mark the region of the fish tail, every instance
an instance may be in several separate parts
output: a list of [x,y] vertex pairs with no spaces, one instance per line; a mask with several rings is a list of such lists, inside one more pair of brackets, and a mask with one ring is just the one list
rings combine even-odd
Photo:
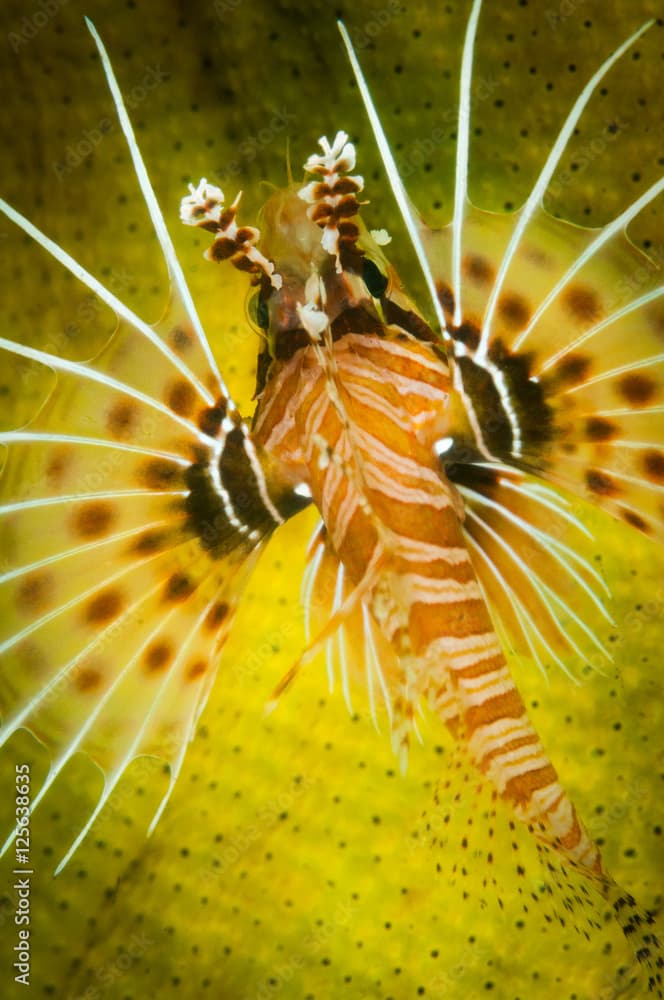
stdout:
[[502,799],[508,803],[519,820],[530,828],[539,839],[592,875],[601,875],[603,871],[600,851],[587,832],[529,718],[524,703],[513,682],[497,636],[493,631],[457,640],[441,639],[439,644],[445,651],[442,683],[436,682],[432,700],[433,707],[457,736],[461,735],[475,766],[487,777]]

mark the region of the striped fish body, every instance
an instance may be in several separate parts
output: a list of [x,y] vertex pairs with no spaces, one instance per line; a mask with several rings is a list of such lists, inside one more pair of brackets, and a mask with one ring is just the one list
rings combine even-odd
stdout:
[[532,826],[542,839],[590,872],[601,873],[600,853],[583,828],[527,716],[525,706],[513,682],[464,541],[461,500],[455,488],[440,469],[434,446],[447,429],[441,424],[448,409],[449,385],[447,368],[433,345],[422,343],[402,331],[386,329],[382,335],[348,333],[333,344],[330,354],[323,357],[312,347],[304,347],[271,372],[258,409],[255,430],[257,441],[308,486],[324,521],[328,558],[340,560],[351,602],[360,601],[385,638],[380,665],[390,687],[394,742],[405,757],[418,702],[425,696],[468,751],[471,758],[522,821]]
[[[279,695],[317,651],[326,650],[330,679],[339,673],[349,706],[352,674],[364,681],[373,715],[377,692],[390,716],[393,745],[404,763],[420,703],[427,699],[473,765],[562,864],[547,864],[570,912],[568,860],[601,890],[660,997],[662,959],[649,914],[607,874],[537,735],[509,673],[503,649],[531,658],[545,673],[553,662],[569,673],[568,656],[607,655],[590,623],[605,610],[606,583],[586,554],[588,530],[551,483],[595,504],[653,538],[664,538],[660,489],[664,480],[661,282],[651,266],[645,285],[622,280],[642,265],[623,235],[624,227],[664,191],[661,178],[604,228],[592,234],[546,216],[541,200],[584,107],[612,66],[648,26],[617,48],[589,80],[568,115],[527,201],[514,216],[490,216],[468,204],[467,190],[472,57],[481,1],[473,0],[462,60],[454,214],[449,227],[431,231],[411,206],[347,31],[340,27],[387,175],[429,292],[430,326],[410,301],[380,248],[390,241],[385,230],[368,232],[359,214],[364,180],[355,171],[355,148],[343,131],[305,161],[306,183],[273,192],[261,213],[261,230],[238,222],[239,204],[203,178],[181,202],[180,220],[213,236],[205,257],[246,271],[251,286],[249,314],[260,334],[255,418],[245,421],[223,382],[155,197],[105,48],[89,23],[172,285],[171,304],[153,328],[33,224],[0,198],[0,210],[117,314],[120,326],[101,354],[82,364],[0,336],[0,351],[52,368],[59,378],[45,406],[26,427],[0,435],[8,453],[0,483],[0,534],[10,558],[0,577],[0,744],[25,727],[45,743],[54,762],[31,806],[35,809],[76,752],[86,751],[105,773],[103,794],[57,870],[71,858],[134,758],[151,753],[167,762],[171,778],[152,825],[165,809],[211,685],[243,588],[268,538],[312,500],[322,517],[309,551],[303,591],[310,644],[274,692]],[[624,301],[606,294],[622,282]]]

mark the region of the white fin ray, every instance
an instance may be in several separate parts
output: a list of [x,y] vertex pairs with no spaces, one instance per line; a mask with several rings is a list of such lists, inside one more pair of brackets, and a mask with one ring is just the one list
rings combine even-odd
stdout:
[[[609,327],[627,317],[634,312],[654,302],[664,295],[664,284],[649,291],[632,302],[626,305],[598,323],[593,325],[555,354],[545,359],[538,368],[537,374],[543,374],[563,357],[585,345],[589,340]],[[641,362],[636,362],[630,367],[638,367],[643,364],[661,363],[664,358],[664,355],[644,357]],[[615,371],[619,373],[629,370],[628,366]],[[584,386],[590,384],[590,380],[586,380],[581,384]]]
[[214,398],[196,375],[154,330],[62,248],[37,228],[25,217],[0,197],[0,211],[19,227],[87,287],[113,311],[117,317],[126,321],[129,325],[154,346],[185,379],[192,384],[203,400],[209,405],[213,404]]
[[452,227],[452,282],[455,294],[454,324],[459,325],[462,318],[462,291],[461,268],[463,226],[467,201],[468,175],[469,135],[471,113],[470,98],[473,70],[473,60],[477,28],[482,4],[482,0],[475,0],[469,17],[464,41],[461,71],[457,137],[455,179],[454,212]]
[[511,262],[531,219],[540,206],[549,183],[566,147],[585,108],[602,80],[613,66],[622,56],[653,24],[652,19],[636,31],[606,59],[584,87],[569,113],[524,206],[519,215],[507,249],[501,262],[489,298],[483,319],[481,338],[476,356],[479,362],[486,358],[497,303]]
[[9,445],[16,443],[31,443],[36,444],[57,443],[105,448],[162,459],[173,462],[185,468],[192,464],[181,456],[157,449],[151,449],[141,445],[109,439],[104,439],[68,434],[54,433],[26,430],[16,431],[0,432],[0,444]]
[[[475,552],[487,549],[478,565],[476,554],[473,560],[489,604],[502,624],[502,632],[517,651],[532,655],[532,634],[565,673],[570,672],[558,654],[566,649],[586,659],[577,637],[610,660],[610,655],[587,622],[599,615],[611,624],[612,619],[601,598],[610,592],[584,551],[581,541],[589,537],[586,528],[565,509],[565,501],[546,488],[542,491],[534,488],[539,485],[513,470],[508,474],[474,482],[470,471],[466,480],[461,474],[456,484],[466,503],[465,537]],[[498,589],[482,575],[490,565],[491,578],[502,581]],[[524,649],[515,630],[517,626],[522,639],[526,640],[528,648]],[[530,625],[536,618],[538,625],[531,635]],[[506,578],[512,581],[507,591]]]
[[140,745],[166,692],[177,667],[181,663],[190,644],[197,630],[201,625],[213,602],[210,602],[206,607],[184,639],[172,665],[166,673],[139,729],[122,759],[105,778],[103,791],[92,813],[55,870],[55,876],[63,870],[82,842],[107,802],[127,767],[134,757],[140,755]]
[[[468,534],[468,543],[471,553],[475,553],[475,569],[484,564],[488,573],[494,578],[499,589],[508,596],[522,636],[525,642],[525,652],[533,659],[544,678],[548,679],[548,672],[533,637],[539,638],[536,625],[522,604],[518,596],[510,586],[496,564],[489,556],[484,547],[477,542],[472,534]],[[514,648],[514,652],[524,652],[521,648],[513,643],[513,634],[506,627],[502,619],[499,616],[495,624],[504,644],[508,648]],[[485,587],[486,577],[483,573],[479,573],[479,583],[489,604],[488,592]],[[571,680],[577,680],[572,675]]]
[[230,399],[196,310],[180,264],[153,189],[141,154],[134,133],[107,51],[92,21],[86,17],[86,24],[93,38],[101,59],[102,65],[123,133],[127,142],[137,178],[173,285],[176,290],[194,330],[200,348],[205,356],[208,365],[215,378],[220,394]]
[[[522,517],[518,516],[506,506],[498,503],[476,491],[470,491],[462,487],[462,492],[472,495],[474,503],[499,511],[501,515],[527,533],[529,532],[540,541],[550,546],[550,553],[565,572],[569,574],[586,593],[602,616],[611,624],[615,624],[608,611],[598,596],[575,569],[571,566],[562,553],[573,555],[572,550],[557,539],[535,527]],[[589,562],[581,557],[576,553],[576,558],[581,561],[586,573],[598,579],[597,573]],[[561,554],[556,549],[563,549]]]
[[[70,743],[66,745],[61,753],[52,760],[48,773],[38,792],[31,801],[30,812],[32,814],[53,784],[56,779],[68,762],[76,752],[113,694],[132,668],[143,650],[161,627],[163,621],[158,624],[135,654],[125,665],[104,694],[97,702],[84,724],[78,731]],[[159,587],[158,583],[152,590],[142,595],[127,612],[132,614],[140,602],[150,599]],[[9,836],[0,849],[0,857],[4,855],[16,836],[17,828]]]
[[[0,653],[4,653],[39,629],[81,604],[84,600],[130,573],[135,573],[137,568],[170,553],[175,549],[190,545],[190,540],[181,540],[169,549],[163,550],[154,555],[145,557],[123,567],[122,569],[39,618],[20,632],[14,634],[0,646]],[[34,697],[30,699],[16,715],[4,721],[0,733],[0,747],[19,728],[28,722],[30,717],[49,694],[65,680],[72,669],[96,643],[100,642],[107,631],[117,627],[117,623],[129,617],[131,605],[100,632],[99,632],[79,651],[73,659],[60,668],[47,684],[38,689]]]
[[[513,610],[519,621],[522,633],[527,643],[527,651],[534,658],[545,678],[548,672],[536,649],[536,644],[540,643],[554,662],[558,665],[565,675],[575,683],[579,684],[578,678],[574,675],[545,638],[518,594],[506,581],[493,559],[488,555],[485,547],[479,544],[473,536],[469,533],[468,540],[472,550],[481,555],[482,562],[488,566],[505,594],[510,597]],[[493,537],[499,547],[505,548],[500,538],[475,511],[468,511],[468,519],[476,522]],[[525,652],[518,644],[514,644],[514,635],[508,632],[502,622],[502,616],[499,615],[503,634],[509,636],[516,652]],[[490,606],[494,606],[491,597],[487,596]]]
[[405,189],[369,89],[347,30],[342,22],[338,20],[338,25],[360,93],[383,163],[390,185],[425,280],[434,312],[441,334],[445,334],[447,328],[444,313],[440,303],[432,270],[420,236],[420,225]]
[[[512,561],[522,570],[525,575],[529,575],[529,568],[524,561],[488,523],[485,518],[481,517],[476,506],[467,513],[471,519],[481,522],[484,529],[505,552]],[[551,591],[541,581],[535,574],[531,574],[532,587],[541,599],[550,615],[552,621],[560,630],[571,646],[575,649],[573,641],[563,629],[558,620],[550,598]],[[463,487],[461,491],[465,498],[473,499],[473,491]],[[561,601],[567,611],[571,614],[571,609]],[[598,646],[602,649],[601,645],[596,639]],[[474,498],[478,502],[477,494]]]
[[[378,729],[377,702],[377,688],[384,703],[391,723],[393,715],[392,700],[396,674],[396,656],[381,633],[366,604],[361,600],[339,624],[338,629],[324,642],[325,660],[330,692],[334,691],[337,671],[339,675],[341,690],[349,712],[354,713],[352,688],[358,684],[366,688],[369,710],[374,724]],[[340,613],[356,589],[348,578],[344,567],[333,551],[321,521],[314,530],[307,552],[308,560],[304,575],[301,595],[308,640],[312,634],[317,635],[332,617]]]
[[524,343],[550,305],[568,285],[579,272],[613,237],[622,232],[634,218],[664,190],[664,178],[661,178],[610,223],[601,229],[595,238],[576,259],[538,306],[525,329],[518,335],[513,344],[513,350],[520,350]]
[[171,526],[171,520],[161,519],[116,533],[109,534],[99,539],[59,551],[52,555],[32,562],[21,565],[0,575],[0,585],[17,578],[55,564],[70,557],[79,556],[85,553],[94,551],[106,545],[128,540],[140,536],[146,531]]
[[160,496],[183,497],[187,495],[187,491],[179,490],[164,491],[148,490],[125,490],[109,492],[105,491],[82,494],[78,493],[52,497],[28,499],[0,506],[0,516],[23,510],[40,508],[55,505],[71,503],[82,498],[104,499],[122,499],[128,497],[153,496]]
[[166,416],[187,430],[188,434],[203,444],[214,444],[214,439],[200,431],[198,427],[190,421],[180,416],[160,401],[112,377],[85,364],[68,360],[44,351],[0,337],[0,348],[27,359],[40,363],[57,371],[64,371],[81,379],[95,382],[126,395]]

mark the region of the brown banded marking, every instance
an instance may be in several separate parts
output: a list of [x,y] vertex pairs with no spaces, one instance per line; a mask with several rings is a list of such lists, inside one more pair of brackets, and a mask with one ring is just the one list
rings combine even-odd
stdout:
[[205,549],[221,556],[240,546],[252,548],[296,511],[307,505],[308,501],[289,487],[274,487],[276,495],[272,496],[263,464],[248,429],[234,409],[219,418],[223,406],[217,403],[214,419],[219,437],[205,458],[189,466],[184,477],[189,491],[184,501],[184,507],[192,531]]
[[478,653],[451,654],[450,659],[456,691],[461,693],[461,720],[471,756],[480,770],[486,773],[501,796],[510,802],[523,821],[533,823],[547,844],[562,848],[569,857],[583,864],[591,871],[601,872],[600,854],[580,823],[574,807],[559,783],[557,774],[528,718],[524,704],[514,685],[494,634],[485,648]]
[[[547,401],[545,386],[533,376],[534,358],[528,352],[511,351],[499,337],[493,337],[486,352],[478,349],[481,339],[479,326],[466,320],[449,329],[454,345],[454,384],[464,403],[477,448],[488,459],[508,460],[517,465],[528,465],[529,455],[537,455],[554,437],[554,414]],[[528,306],[515,295],[506,295],[498,301],[498,309],[508,326],[520,327],[527,322]]]

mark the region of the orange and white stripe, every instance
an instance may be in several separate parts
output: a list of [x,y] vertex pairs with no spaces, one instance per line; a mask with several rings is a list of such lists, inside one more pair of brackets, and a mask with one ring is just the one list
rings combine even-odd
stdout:
[[434,445],[441,435],[448,389],[448,371],[431,346],[411,338],[348,334],[328,347],[325,367],[312,347],[299,350],[268,382],[257,415],[255,434],[308,486],[327,526],[328,540],[353,586],[363,581],[370,564],[378,568],[364,604],[399,658],[401,679],[392,686],[393,739],[400,754],[406,749],[417,702],[423,694],[455,735],[463,741],[474,763],[515,811],[547,843],[595,873],[602,871],[599,853],[586,834],[531,723],[510,674],[465,545],[453,488],[440,471]]

